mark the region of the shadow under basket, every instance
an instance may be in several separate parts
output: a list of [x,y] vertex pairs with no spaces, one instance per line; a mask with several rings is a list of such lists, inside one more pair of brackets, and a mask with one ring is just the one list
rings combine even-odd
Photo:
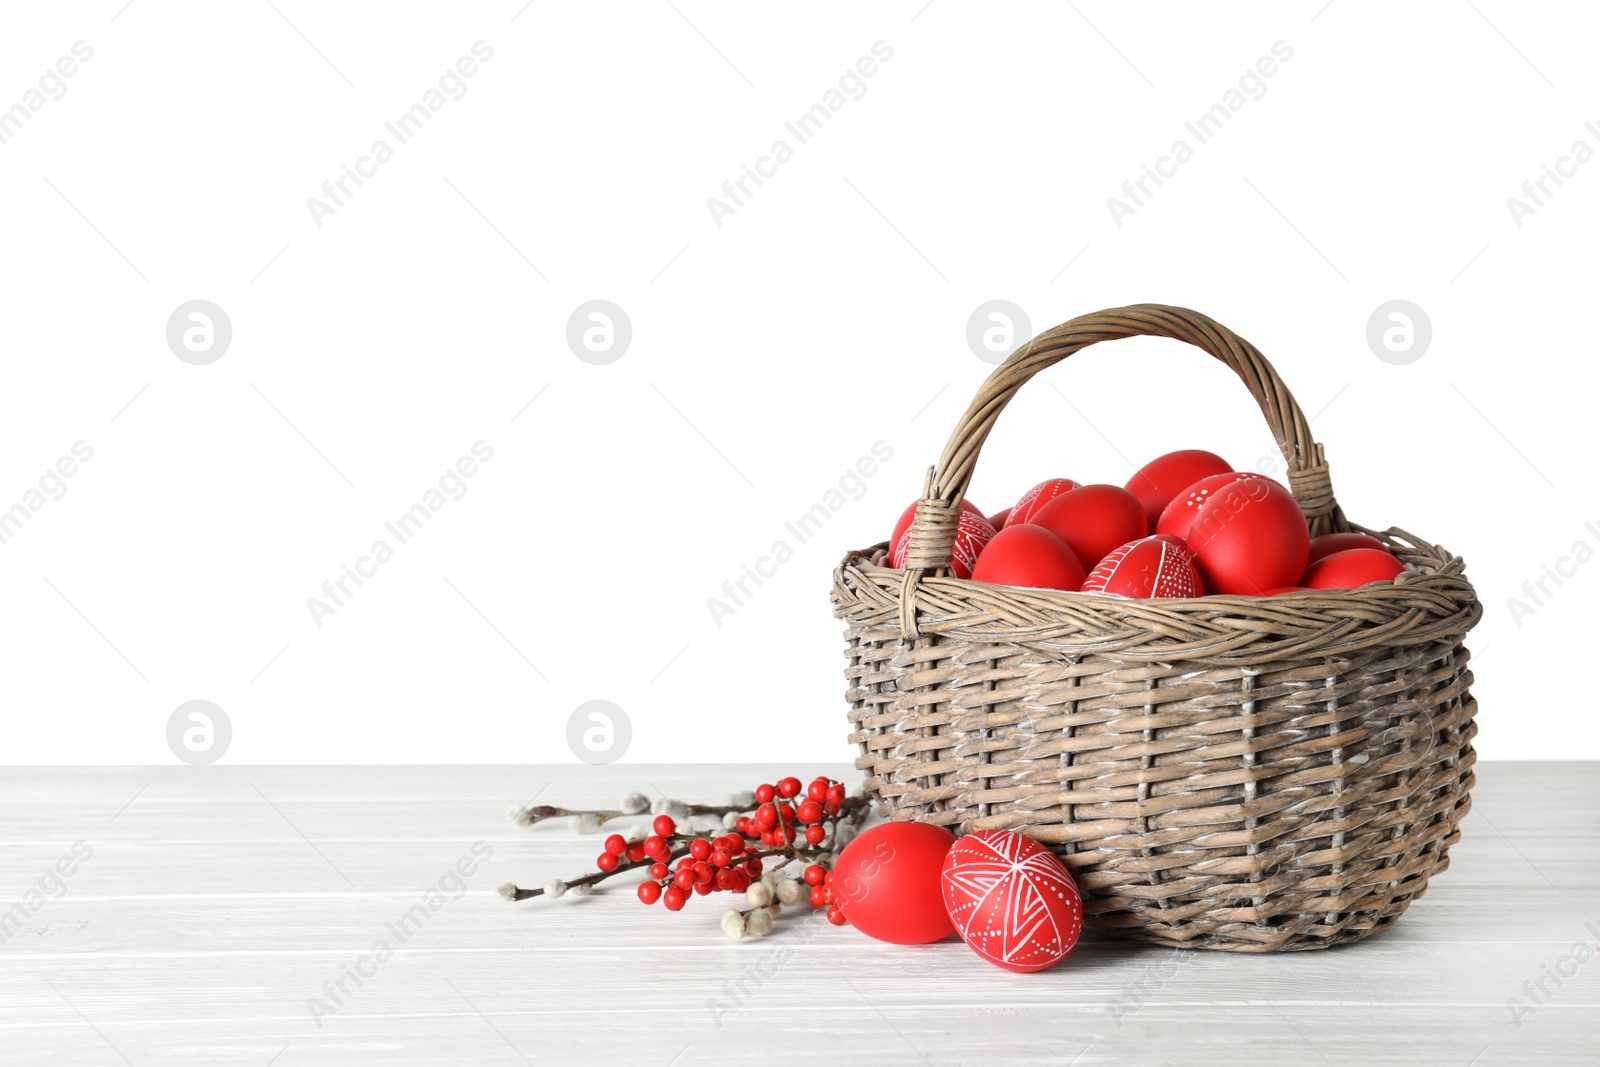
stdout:
[[[966,412],[925,484],[903,570],[888,567],[885,544],[848,554],[833,575],[832,607],[845,620],[849,717],[868,794],[893,818],[916,818],[963,833],[992,828],[1017,830],[1051,847],[1071,869],[1084,896],[1087,923],[1100,931],[1167,945],[1246,952],[1318,949],[1362,939],[1387,929],[1441,870],[1470,804],[1476,707],[1464,638],[1483,613],[1459,557],[1394,528],[1380,532],[1349,523],[1334,499],[1323,454],[1295,400],[1256,348],[1196,311],[1139,304],[1082,317],[1041,334],[995,369]],[[998,586],[951,577],[948,566],[959,509],[981,447],[1007,402],[1033,375],[1092,343],[1138,335],[1168,336],[1194,345],[1234,369],[1257,400],[1286,460],[1288,481],[1314,535],[1357,530],[1385,541],[1407,568],[1394,582],[1260,597],[1129,600],[1081,593]]]

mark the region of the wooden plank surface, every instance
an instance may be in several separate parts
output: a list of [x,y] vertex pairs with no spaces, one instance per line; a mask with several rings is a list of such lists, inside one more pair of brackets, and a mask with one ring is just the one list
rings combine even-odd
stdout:
[[[716,927],[723,905],[701,900],[679,915],[637,904],[628,885],[585,898],[506,904],[493,891],[504,880],[530,885],[589,869],[600,838],[574,836],[558,823],[523,830],[505,820],[508,805],[531,798],[574,806],[611,806],[628,789],[712,802],[773,774],[761,766],[22,768],[0,772],[0,913],[42,888],[44,905],[11,923],[0,950],[0,1064],[156,1064],[695,1063],[733,1055],[868,1063],[1287,1064],[1507,1064],[1600,1062],[1600,824],[1600,763],[1485,763],[1453,865],[1385,937],[1334,951],[1265,956],[1180,952],[1087,937],[1064,965],[1040,975],[1012,975],[985,964],[956,941],[915,948],[892,947],[796,915],[765,940],[730,943]],[[484,860],[401,944],[390,928],[475,847]],[[314,1019],[307,1003],[355,967],[371,972],[330,1015]],[[93,854],[59,882],[49,874],[76,843]],[[395,950],[384,963],[369,958],[379,939]]]

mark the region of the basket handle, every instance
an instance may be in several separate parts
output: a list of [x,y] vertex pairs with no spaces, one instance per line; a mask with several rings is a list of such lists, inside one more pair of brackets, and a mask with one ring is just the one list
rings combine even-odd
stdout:
[[1321,445],[1314,440],[1302,410],[1274,369],[1254,346],[1214,320],[1193,310],[1156,304],[1140,304],[1082,315],[1039,335],[1013,353],[990,374],[957,425],[937,463],[928,471],[920,504],[914,516],[905,564],[906,581],[902,598],[902,623],[915,621],[907,618],[911,588],[923,572],[948,568],[960,511],[957,503],[966,492],[983,444],[1005,407],[1020,388],[1041,371],[1096,342],[1146,335],[1177,339],[1196,346],[1234,370],[1254,396],[1286,460],[1289,487],[1309,521],[1312,535],[1351,529],[1335,499]]

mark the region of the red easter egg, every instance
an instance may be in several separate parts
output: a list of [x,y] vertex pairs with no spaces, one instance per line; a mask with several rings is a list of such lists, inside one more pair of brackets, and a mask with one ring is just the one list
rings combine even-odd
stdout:
[[1233,472],[1233,468],[1221,457],[1204,450],[1181,450],[1168,453],[1148,463],[1131,477],[1124,487],[1136,496],[1145,508],[1149,532],[1156,532],[1161,515],[1170,502],[1203,478]]
[[1352,532],[1326,534],[1311,539],[1308,560],[1308,566],[1334,553],[1359,548],[1373,549],[1389,552],[1388,548],[1382,541],[1368,535]]
[[1195,516],[1186,539],[1196,555],[1196,564],[1208,591],[1221,594],[1260,595],[1264,590],[1296,584],[1305,569],[1310,537],[1305,516],[1290,491],[1271,479],[1257,474],[1245,474],[1229,484],[1210,492]]
[[925,944],[945,938],[955,930],[941,894],[940,875],[945,856],[957,839],[942,827],[911,820],[883,823],[862,832],[846,845],[835,864],[829,887],[846,920],[862,933],[879,940],[897,944]]
[[1035,512],[1029,522],[1052,531],[1065,541],[1087,568],[1093,568],[1109,553],[1125,543],[1144,537],[1148,531],[1143,505],[1127,490],[1112,485],[1098,484],[1079,487],[1062,495]]
[[999,530],[982,550],[972,571],[973,580],[1009,586],[1076,591],[1085,582],[1084,566],[1067,544],[1051,531],[1038,525],[1022,524]]
[[961,838],[945,854],[940,879],[945,906],[958,934],[979,956],[1001,967],[1018,972],[1041,971],[1059,962],[1073,948],[1082,930],[1083,908],[1078,888],[1062,861],[1037,841],[1012,831],[995,829],[974,832]]
[[[892,550],[900,541],[904,533],[911,525],[919,501],[914,500],[905,510],[895,524],[892,535],[888,542]],[[960,502],[960,506],[963,510],[982,515],[980,510],[964,498]]]
[[1312,564],[1305,572],[1301,581],[1306,587],[1314,589],[1353,589],[1372,582],[1391,581],[1405,569],[1401,562],[1386,550],[1355,548],[1334,553]]
[[1155,526],[1155,533],[1186,538],[1193,520],[1199,509],[1212,492],[1240,478],[1238,473],[1229,472],[1205,477],[1187,487],[1174,497],[1162,512]]
[[1193,553],[1174,538],[1154,536],[1132,541],[1114,550],[1103,559],[1082,585],[1081,592],[1136,599],[1171,597],[1187,598],[1205,596],[1205,590],[1200,576],[1192,561]]
[[[972,569],[985,545],[995,536],[995,530],[984,516],[974,511],[961,511],[957,531],[952,547],[951,570],[955,577],[966,579],[972,577]],[[891,558],[891,567],[902,568],[908,551],[911,532],[909,525],[895,544]]]
[[1007,508],[991,516],[988,516],[988,520],[993,527],[998,531],[1005,527],[1013,508]]
[[1295,592],[1312,591],[1307,586],[1288,586],[1266,590],[1260,595],[1269,597],[1287,593]]
[[1030,522],[1037,511],[1055,499],[1070,491],[1080,487],[1078,483],[1070,479],[1060,478],[1051,478],[1034,486],[1025,493],[1011,509],[1007,521],[1008,525],[1017,525]]

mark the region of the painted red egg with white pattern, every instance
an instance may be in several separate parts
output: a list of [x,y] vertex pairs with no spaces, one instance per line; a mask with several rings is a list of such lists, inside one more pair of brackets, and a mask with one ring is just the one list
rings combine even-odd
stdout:
[[[952,549],[951,571],[955,577],[966,579],[971,577],[973,568],[982,550],[995,535],[995,530],[983,515],[970,511],[962,511]],[[891,567],[903,569],[912,532],[909,525],[894,546],[891,557]]]
[[1130,599],[1199,597],[1206,595],[1202,579],[1193,561],[1193,553],[1178,539],[1161,534],[1132,541],[1119,547],[1107,555],[1087,578],[1081,588],[1083,592]]
[[1186,538],[1200,508],[1213,492],[1237,480],[1241,475],[1237,473],[1222,473],[1202,478],[1175,496],[1164,509],[1152,532]]
[[1016,832],[1000,829],[979,831],[960,838],[945,855],[939,880],[949,918],[968,947],[986,960],[1010,971],[1027,972],[1041,971],[1060,962],[1074,946],[1082,930],[1083,908],[1079,890],[1062,861],[1037,841]]
[[[898,545],[906,531],[912,524],[919,501],[915,499],[903,512],[894,525],[891,536],[888,541],[891,551]],[[958,505],[964,510],[982,515],[981,510],[963,497]]]
[[1006,525],[1018,525],[1030,522],[1034,514],[1048,503],[1081,485],[1073,480],[1064,478],[1051,478],[1030,488],[1009,511],[1006,521]]

